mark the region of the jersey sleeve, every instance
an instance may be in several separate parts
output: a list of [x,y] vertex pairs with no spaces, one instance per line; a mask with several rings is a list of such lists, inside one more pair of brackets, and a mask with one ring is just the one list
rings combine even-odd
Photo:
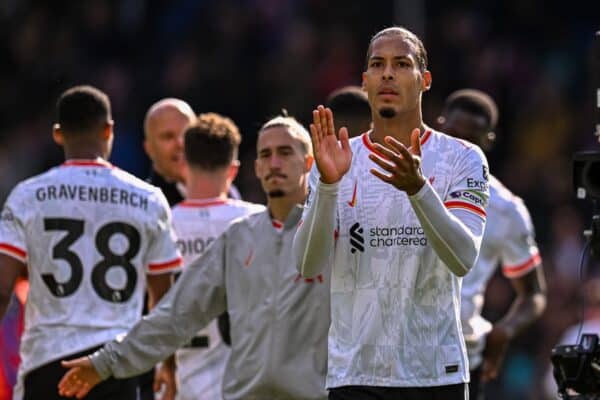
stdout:
[[309,176],[309,190],[300,224],[295,236],[293,246],[299,272],[303,277],[312,277],[317,275],[332,261],[337,223],[337,197],[339,182],[334,184],[326,184],[321,182],[317,168],[313,166]]
[[26,208],[20,204],[20,191],[15,189],[10,195],[3,207],[0,216],[0,252],[16,259],[25,264],[27,261],[27,249],[25,237],[24,218],[23,214]]
[[448,194],[444,200],[445,207],[450,210],[463,210],[474,214],[485,220],[486,216],[485,209],[488,203],[489,195],[489,171],[487,161],[480,149],[476,147],[470,147],[466,153],[459,159],[455,174],[451,182]]
[[146,258],[146,271],[150,274],[159,274],[179,271],[182,266],[183,260],[176,244],[176,236],[172,222],[171,212],[166,199],[162,193],[158,192],[156,194],[158,200],[156,221],[150,221],[151,226],[150,231],[151,237],[148,252]]
[[509,211],[510,227],[508,234],[504,239],[501,248],[501,255],[502,271],[505,276],[509,278],[515,278],[524,275],[541,264],[541,257],[535,239],[535,233],[529,212],[521,200],[519,199],[514,203],[515,207]]

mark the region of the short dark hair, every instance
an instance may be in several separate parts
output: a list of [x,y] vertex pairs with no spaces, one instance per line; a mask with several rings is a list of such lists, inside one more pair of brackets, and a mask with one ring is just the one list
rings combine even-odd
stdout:
[[371,39],[368,46],[365,62],[365,68],[368,68],[368,63],[371,56],[373,44],[378,39],[385,36],[399,36],[413,46],[418,66],[420,71],[423,72],[427,69],[428,62],[427,53],[422,41],[418,36],[404,27],[396,26],[392,27],[386,28],[376,33]]
[[193,123],[189,125],[185,132],[185,157],[190,166],[209,171],[213,171],[230,165],[233,160],[237,159],[239,146],[241,142],[241,137],[238,127],[231,119],[216,113],[204,113],[199,115]]
[[329,95],[326,101],[326,105],[333,111],[334,115],[338,114],[366,115],[369,119],[371,116],[371,110],[366,92],[357,86],[347,86],[336,90]]
[[498,108],[494,100],[488,95],[480,90],[472,89],[461,89],[450,94],[445,102],[444,109],[444,115],[456,109],[465,111],[476,115],[483,116],[487,122],[487,130],[491,131],[495,130],[498,118]]
[[94,87],[87,85],[79,85],[71,88],[62,93],[57,102],[56,110],[57,112],[57,120],[61,130],[66,133],[73,134],[85,134],[97,131],[105,127],[107,123],[111,121],[111,107],[109,98],[105,93]]

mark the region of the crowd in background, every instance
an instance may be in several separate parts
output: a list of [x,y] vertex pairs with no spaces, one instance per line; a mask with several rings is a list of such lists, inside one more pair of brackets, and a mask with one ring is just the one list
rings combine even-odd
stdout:
[[[499,106],[498,144],[488,156],[492,172],[525,201],[532,215],[548,281],[548,307],[544,316],[511,346],[502,376],[488,387],[488,399],[542,399],[538,387],[547,367],[550,350],[566,327],[580,320],[579,261],[584,242],[582,233],[590,221],[589,205],[575,200],[571,182],[571,154],[578,149],[599,149],[593,132],[594,101],[590,53],[595,25],[593,14],[557,1],[506,1],[468,6],[458,2],[427,1],[291,0],[90,0],[86,2],[6,0],[0,4],[0,202],[17,182],[61,162],[63,154],[50,138],[56,97],[73,84],[90,83],[104,90],[112,100],[115,123],[115,144],[111,162],[143,178],[151,168],[142,148],[144,111],[161,97],[177,97],[188,101],[197,112],[215,111],[233,118],[242,130],[241,171],[236,182],[245,200],[265,202],[253,168],[255,137],[260,124],[285,109],[304,123],[309,121],[311,110],[339,85],[359,84],[368,40],[378,29],[398,23],[415,30],[424,40],[433,77],[432,90],[424,96],[424,121],[434,127],[445,97],[454,90],[468,86],[484,90],[494,97]],[[503,314],[512,296],[510,286],[499,276],[495,276],[488,291],[485,314],[493,320]],[[588,274],[600,274],[598,263]]]

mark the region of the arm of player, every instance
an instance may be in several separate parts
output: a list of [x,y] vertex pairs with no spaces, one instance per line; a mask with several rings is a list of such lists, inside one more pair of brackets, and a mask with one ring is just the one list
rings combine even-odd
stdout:
[[147,274],[146,277],[147,281],[148,301],[148,309],[153,309],[157,305],[160,300],[168,291],[172,285],[173,279],[173,274],[169,272],[170,273],[156,274]]
[[111,376],[122,378],[133,376],[148,370],[157,363],[173,353],[217,316],[226,310],[225,279],[225,263],[226,233],[217,239],[202,256],[186,267],[174,286],[151,312],[136,324],[123,339],[107,343],[104,347],[90,356],[67,362],[63,362],[63,366],[70,368],[59,384],[59,394],[66,396],[73,396],[82,393],[86,394],[99,382]]
[[333,256],[336,207],[337,201],[338,183],[332,184],[326,184],[322,182],[317,182],[316,194],[312,188],[310,196],[314,196],[314,200],[309,199],[307,207],[305,208],[302,223],[298,229],[294,238],[294,253],[298,261],[298,265],[299,273],[304,277],[313,277],[319,274],[331,258]]
[[486,345],[483,353],[482,378],[484,382],[497,378],[501,368],[506,350],[510,341],[534,321],[541,316],[546,306],[546,287],[541,263],[537,267],[522,276],[511,279],[511,283],[516,293],[516,296],[507,313],[501,320],[494,324],[492,331],[486,337]]
[[[350,167],[352,156],[348,140],[348,131],[343,127],[339,133],[339,142],[335,134],[333,115],[330,109],[319,106],[313,113],[313,122],[310,126],[311,136],[316,165],[311,172],[309,179],[309,195],[302,221],[294,240],[294,249],[298,262],[298,268],[301,275],[305,277],[312,277],[320,273],[333,255],[333,251],[337,196],[339,182],[346,173]],[[314,201],[310,198],[314,196]]]
[[[431,185],[423,176],[421,170],[421,158],[420,132],[418,128],[411,133],[411,146],[409,150],[402,143],[392,137],[388,136],[385,140],[389,147],[385,147],[379,144],[374,145],[379,152],[386,156],[386,160],[374,153],[368,157],[384,171],[372,169],[371,173],[383,181],[407,193],[412,206],[433,248],[451,272],[458,276],[464,276],[473,266],[478,255],[485,226],[485,220],[468,212],[460,211],[450,212],[444,204]],[[479,162],[479,171],[482,169]]]
[[0,254],[0,269],[2,272],[0,275],[0,321],[2,321],[5,312],[8,307],[14,287],[16,281],[18,277],[26,272],[26,267],[23,262],[5,254]]
[[434,250],[451,272],[458,276],[464,276],[475,264],[480,248],[485,226],[485,220],[469,212],[458,210],[451,212],[447,209],[431,185],[427,181],[419,192],[409,198],[415,212]]

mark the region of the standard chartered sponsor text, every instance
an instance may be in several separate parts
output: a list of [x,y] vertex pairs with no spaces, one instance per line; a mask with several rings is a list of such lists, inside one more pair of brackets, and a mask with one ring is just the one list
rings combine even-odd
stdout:
[[398,226],[396,227],[372,227],[369,231],[369,246],[374,247],[409,246],[427,246],[427,239],[425,236],[425,232],[421,226]]

